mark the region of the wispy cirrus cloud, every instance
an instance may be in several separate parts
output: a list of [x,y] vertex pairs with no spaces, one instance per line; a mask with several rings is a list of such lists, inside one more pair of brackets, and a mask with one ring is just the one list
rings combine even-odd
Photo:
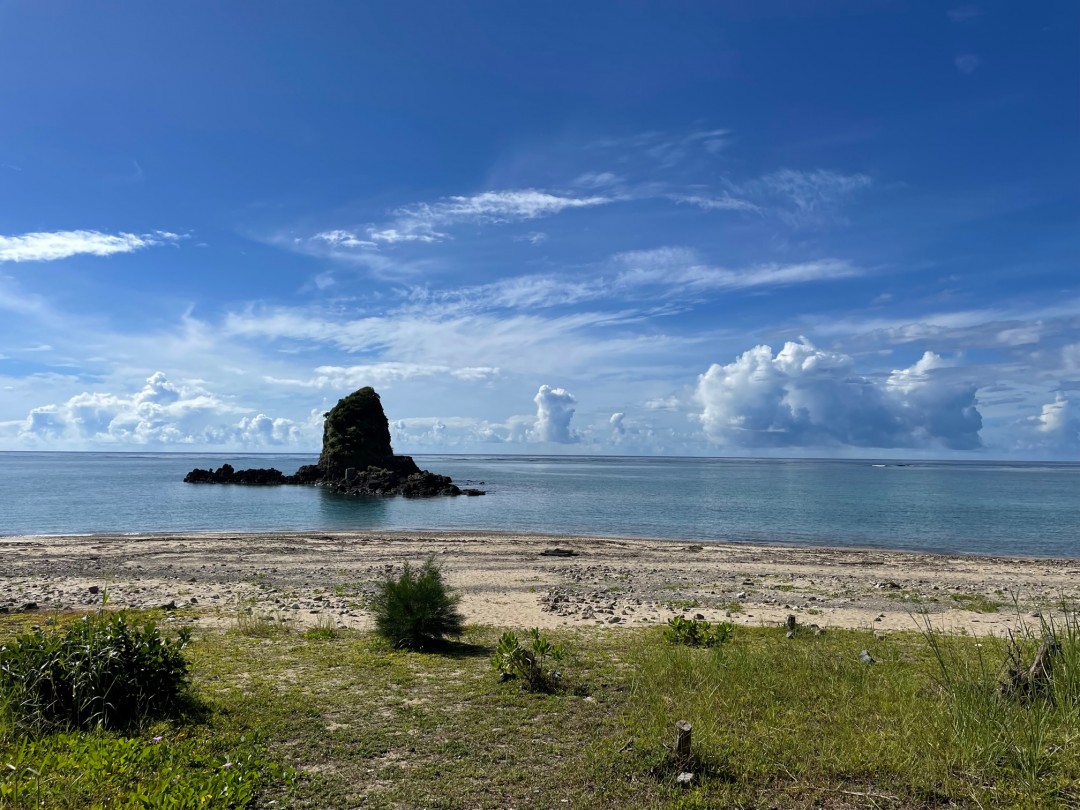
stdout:
[[375,249],[380,246],[411,242],[428,243],[440,242],[451,238],[448,229],[465,224],[499,224],[537,219],[557,214],[565,210],[592,207],[613,202],[613,197],[604,195],[574,196],[530,188],[482,192],[465,196],[451,196],[433,203],[422,202],[396,209],[392,213],[393,219],[385,223],[368,225],[358,230],[334,229],[317,233],[312,239],[338,249]]
[[869,176],[859,173],[850,174],[826,169],[798,170],[785,168],[748,180],[725,179],[721,192],[710,192],[699,189],[689,192],[678,191],[666,193],[665,197],[677,203],[693,205],[707,211],[733,211],[752,212],[765,217],[773,217],[794,228],[805,229],[846,223],[843,213],[844,205],[858,192],[870,187],[873,181]]
[[684,248],[661,248],[652,250],[634,251],[619,254],[613,259],[625,268],[615,278],[615,286],[623,288],[666,286],[675,291],[693,292],[711,290],[738,289],[767,286],[780,286],[848,278],[863,275],[865,271],[847,261],[833,258],[788,264],[768,263],[735,270],[710,265],[700,260],[695,252]]
[[733,185],[733,192],[747,196],[793,227],[814,227],[844,221],[841,208],[854,194],[871,186],[871,177],[860,173],[850,174],[824,169],[805,171],[784,168],[745,183]]
[[154,246],[177,243],[183,236],[167,231],[156,231],[146,234],[138,234],[123,232],[112,234],[94,230],[67,230],[48,232],[34,232],[12,236],[0,236],[0,262],[54,261],[77,255],[107,256],[122,253],[129,253]]
[[866,273],[863,269],[845,260],[829,258],[798,263],[769,263],[737,269],[729,269],[709,264],[691,249],[679,246],[617,253],[597,272],[584,278],[562,274],[532,274],[509,277],[494,282],[443,290],[431,290],[425,287],[408,288],[404,309],[443,316],[469,312],[505,310],[531,310],[606,301],[658,301],[671,302],[708,291],[738,290],[761,287],[779,287],[856,277]]
[[320,366],[314,369],[314,376],[306,379],[288,379],[266,376],[264,380],[273,384],[321,389],[350,389],[365,385],[387,386],[393,383],[427,377],[444,376],[467,382],[478,382],[500,374],[498,368],[483,366],[454,367],[430,364],[393,362],[342,366]]
[[971,4],[966,4],[955,7],[946,12],[947,16],[953,23],[963,23],[970,22],[979,18],[982,14],[981,10],[978,6]]

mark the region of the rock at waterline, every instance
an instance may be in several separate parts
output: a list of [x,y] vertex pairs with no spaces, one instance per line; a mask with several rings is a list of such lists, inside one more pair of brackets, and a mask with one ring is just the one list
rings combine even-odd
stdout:
[[482,490],[470,489],[464,492],[447,477],[419,469],[411,457],[395,455],[391,446],[388,420],[383,410],[379,396],[372,387],[365,387],[343,398],[325,415],[323,445],[318,464],[301,466],[294,475],[286,475],[274,468],[237,470],[227,463],[216,470],[194,469],[183,480],[188,483],[214,483],[260,485],[281,485],[312,484],[326,487],[345,494],[384,496],[428,497],[484,494]]

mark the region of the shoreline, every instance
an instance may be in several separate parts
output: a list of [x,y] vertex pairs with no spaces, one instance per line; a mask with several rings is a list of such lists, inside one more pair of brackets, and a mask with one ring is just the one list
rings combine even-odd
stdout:
[[956,559],[982,559],[995,562],[1038,562],[1077,565],[1080,574],[1080,553],[1075,556],[1038,555],[1019,553],[1006,555],[975,551],[910,548],[863,545],[806,544],[793,542],[726,539],[720,540],[690,536],[684,537],[662,537],[606,534],[500,531],[481,529],[436,529],[420,527],[396,529],[274,529],[151,531],[18,534],[0,534],[0,544],[52,540],[155,540],[177,538],[188,540],[257,537],[303,538],[314,535],[352,537],[362,536],[396,538],[422,534],[471,539],[533,539],[554,542],[560,540],[637,542],[687,544],[739,548],[749,547],[785,551],[810,551],[895,554]]
[[[462,609],[468,623],[513,627],[658,625],[677,615],[746,624],[778,624],[793,613],[800,624],[870,629],[883,633],[919,629],[922,620],[949,631],[1002,636],[1021,621],[1035,625],[1056,606],[1080,600],[1080,560],[857,548],[568,535],[419,530],[407,531],[225,532],[7,536],[0,539],[5,566],[0,573],[0,610],[17,611],[34,602],[40,611],[85,610],[101,604],[101,592],[107,589],[112,607],[187,607],[204,624],[227,624],[248,613],[305,627],[328,619],[343,627],[368,628],[371,622],[365,606],[377,583],[407,561],[418,564],[431,555],[463,596]],[[575,556],[549,557],[541,552],[556,547],[573,551]]]

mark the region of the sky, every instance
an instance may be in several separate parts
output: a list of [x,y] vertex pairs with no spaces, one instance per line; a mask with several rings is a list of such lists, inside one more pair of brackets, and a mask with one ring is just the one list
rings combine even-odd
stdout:
[[366,384],[380,392],[397,452],[1080,460],[1080,5],[1074,3],[795,0],[751,2],[274,2],[0,2],[0,450],[313,451],[320,446],[322,416],[339,398]]

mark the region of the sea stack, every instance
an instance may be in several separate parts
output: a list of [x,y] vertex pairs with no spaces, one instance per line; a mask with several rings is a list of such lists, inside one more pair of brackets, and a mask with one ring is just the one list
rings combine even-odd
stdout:
[[343,398],[325,416],[322,451],[317,464],[301,466],[294,475],[287,476],[274,469],[234,471],[228,463],[216,471],[193,469],[183,480],[189,483],[227,483],[269,485],[278,484],[311,484],[326,487],[345,494],[376,496],[430,497],[444,495],[482,495],[482,491],[473,489],[461,490],[448,477],[421,470],[409,456],[396,456],[392,449],[388,421],[377,392],[372,387],[364,387]]
[[405,458],[414,471],[419,471],[408,456],[395,457],[392,447],[388,421],[377,392],[371,386],[360,389],[341,399],[334,408],[325,414],[322,451],[318,463],[323,477],[335,480],[343,479],[350,468],[360,471],[370,468],[395,469]]

